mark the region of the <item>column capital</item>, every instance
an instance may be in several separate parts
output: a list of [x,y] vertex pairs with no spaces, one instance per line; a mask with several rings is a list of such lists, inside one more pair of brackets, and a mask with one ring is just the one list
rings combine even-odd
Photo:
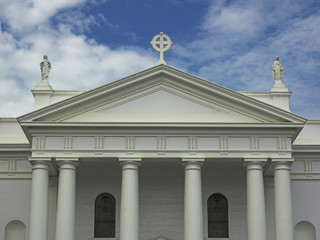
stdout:
[[69,157],[62,158],[58,157],[60,158],[56,158],[56,161],[59,167],[59,170],[68,169],[72,170],[76,170],[77,166],[79,166],[79,162],[78,158],[74,157],[71,157],[67,158]]
[[136,161],[130,160],[132,161],[120,161],[120,165],[122,168],[122,170],[129,170],[129,169],[133,170],[137,170],[138,172],[139,168],[139,165],[140,167],[141,163],[140,161]]
[[245,158],[243,161],[243,167],[247,168],[246,169],[246,171],[253,170],[263,170],[264,167],[267,161],[267,158]]
[[55,158],[57,163],[66,162],[79,162],[79,158],[77,157],[58,157],[56,158]]
[[203,158],[181,158],[182,160],[182,166],[185,167],[185,170],[193,169],[197,169],[201,170],[201,167],[204,163],[205,159]]
[[274,172],[275,171],[280,170],[284,170],[291,171],[290,165],[291,167],[292,162],[282,161],[278,161],[280,162],[273,162],[272,164]]
[[127,162],[141,162],[142,160],[142,158],[140,157],[118,157],[118,159],[120,163]]
[[246,170],[246,171],[253,170],[263,170],[263,168],[267,161],[267,158],[245,158],[244,157],[242,166],[247,169]]
[[250,162],[260,162],[264,163],[267,162],[268,158],[243,158],[243,162],[245,163]]
[[197,157],[182,157],[181,159],[183,163],[190,162],[196,162],[203,163],[205,162],[205,158],[203,157],[195,158]]
[[51,161],[51,157],[28,157],[28,159],[31,163],[36,162],[46,162],[50,163]]
[[286,163],[291,165],[294,161],[294,158],[272,158],[271,160],[272,164],[282,163]]
[[141,163],[141,158],[135,157],[121,157],[120,159],[119,157],[120,166],[122,166],[122,170],[129,169],[134,169],[138,170],[139,167]]
[[289,170],[289,171],[291,170],[290,167],[293,162],[294,162],[294,158],[273,158],[271,162],[274,171],[279,170]]
[[49,166],[51,162],[51,158],[47,158],[29,157],[28,159],[32,166],[32,170],[38,169],[42,169],[47,170],[49,169]]
[[204,160],[203,158],[201,159],[194,159],[196,158],[188,159],[184,158],[183,160],[182,158],[182,166],[183,166],[185,171],[188,170],[201,170],[202,165],[204,164]]

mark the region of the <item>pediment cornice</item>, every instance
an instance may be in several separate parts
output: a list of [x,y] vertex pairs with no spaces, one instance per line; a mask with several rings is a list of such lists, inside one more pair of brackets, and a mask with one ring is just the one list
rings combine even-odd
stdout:
[[[102,126],[110,126],[151,127],[183,127],[194,128],[213,127],[222,129],[230,127],[239,128],[261,127],[296,128],[297,133],[303,126],[306,119],[281,109],[254,99],[211,82],[192,75],[166,65],[159,65],[146,70],[107,84],[38,110],[22,116],[18,118],[19,123],[21,124],[25,132],[29,132],[29,127],[66,127],[70,126],[77,127],[88,127],[92,128]],[[252,122],[244,120],[237,122],[220,121],[210,122],[193,121],[185,122],[181,121],[169,122],[146,121],[142,123],[136,122],[124,122],[120,121],[112,122],[108,122],[108,119],[102,122],[92,121],[84,121],[80,122],[69,120],[71,122],[65,123],[64,120],[92,110],[111,107],[129,102],[160,90],[182,98],[199,105],[204,106],[219,112],[226,112],[244,116],[244,119],[251,118]]]

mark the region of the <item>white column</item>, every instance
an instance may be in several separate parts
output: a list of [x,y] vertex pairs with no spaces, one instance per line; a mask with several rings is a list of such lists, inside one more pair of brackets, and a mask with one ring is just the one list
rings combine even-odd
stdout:
[[263,170],[264,162],[258,161],[250,161],[246,160],[245,165],[247,173],[247,222],[248,240],[266,240],[266,217],[265,202],[264,191],[263,174]]
[[77,159],[58,159],[59,169],[59,174],[58,197],[57,205],[56,228],[56,240],[75,240],[75,207],[76,185],[76,173]]
[[141,159],[118,159],[121,163],[122,169],[122,176],[121,195],[120,218],[120,240],[139,240],[139,198],[138,175],[139,167]]
[[203,159],[183,159],[183,164],[185,171],[185,181],[184,204],[184,240],[204,240],[203,233],[203,220],[202,197],[201,170]]
[[32,167],[32,178],[31,201],[30,211],[29,234],[29,240],[46,240],[48,232],[48,183],[49,179],[48,168],[50,161],[50,159],[45,159],[39,160],[41,159],[30,158],[29,161],[31,161]]
[[293,217],[292,210],[291,187],[290,168],[290,164],[291,159],[288,161],[284,161],[274,162],[274,177],[275,199],[275,220],[276,236],[276,240],[293,240]]

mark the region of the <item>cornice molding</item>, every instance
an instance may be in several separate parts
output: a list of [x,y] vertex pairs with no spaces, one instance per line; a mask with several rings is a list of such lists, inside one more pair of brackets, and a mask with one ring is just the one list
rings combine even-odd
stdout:
[[[156,85],[160,83],[167,84],[173,87],[179,85],[179,89],[187,91],[191,94],[199,95],[200,93],[213,97],[216,102],[224,105],[228,105],[228,103],[236,104],[241,112],[245,112],[251,109],[253,109],[246,113],[254,116],[255,111],[259,112],[259,116],[263,116],[267,119],[271,116],[291,122],[305,123],[306,119],[268,104],[262,102],[254,99],[216,84],[181,71],[165,65],[159,65],[128,77],[115,81],[100,87],[83,93],[41,109],[22,116],[17,119],[21,122],[31,121],[60,112],[85,103],[89,106],[90,101],[99,99],[99,97],[112,94],[115,95],[119,94],[124,96],[130,85],[129,92],[133,92],[135,87],[137,92],[140,89]],[[96,106],[98,102],[96,102],[91,106]]]

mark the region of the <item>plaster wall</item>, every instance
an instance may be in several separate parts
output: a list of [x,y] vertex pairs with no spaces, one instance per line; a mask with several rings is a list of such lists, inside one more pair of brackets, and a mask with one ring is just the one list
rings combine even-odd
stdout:
[[233,159],[207,159],[204,164],[202,172],[203,182],[203,193],[204,227],[204,236],[207,237],[207,201],[211,194],[216,193],[221,193],[227,198],[229,210],[229,237],[232,239],[243,240],[247,240],[246,215],[246,173],[239,159],[231,160]]
[[293,207],[293,211],[294,225],[301,221],[307,221],[313,224],[317,231],[317,240],[320,240],[320,236],[319,232],[320,226],[320,210],[319,205],[320,193],[319,180],[292,180],[292,191]]
[[[140,223],[140,240],[149,240],[159,235],[163,235],[176,240],[183,240],[183,218],[184,186],[184,170],[180,159],[143,159],[139,171]],[[116,237],[119,237],[119,224],[120,202],[121,180],[121,169],[116,159],[90,159],[81,161],[77,173],[76,223],[76,240],[88,240],[94,236],[94,205],[96,197],[103,192],[111,193],[116,198]],[[210,195],[214,193],[222,193],[227,197],[229,204],[229,224],[230,238],[242,240],[246,240],[246,176],[240,160],[230,160],[227,162],[208,159],[205,163],[202,170],[204,231],[205,237],[207,237],[207,200]]]
[[110,193],[115,197],[116,201],[116,237],[119,237],[119,224],[120,202],[121,180],[121,169],[118,160],[114,159],[85,159],[81,161],[77,170],[76,183],[76,214],[75,239],[80,240],[88,240],[94,237],[94,209],[96,197],[102,193]]
[[5,228],[8,223],[14,220],[18,220],[22,222],[26,225],[28,234],[29,216],[30,201],[31,187],[31,179],[25,180],[27,179],[0,179],[0,201],[1,205],[0,210],[0,239],[3,239],[4,233]]
[[[140,240],[148,240],[159,235],[164,235],[175,240],[183,240],[183,218],[184,172],[180,159],[143,159],[139,172],[140,198]],[[116,199],[116,237],[119,237],[119,223],[121,180],[121,169],[117,159],[85,159],[80,162],[77,173],[76,225],[76,240],[87,240],[93,237],[94,225],[94,203],[96,198],[100,193],[107,192],[112,194]],[[229,209],[229,232],[232,239],[246,240],[246,174],[239,159],[206,159],[202,169],[203,203],[204,229],[204,236],[207,237],[207,200],[212,193],[221,193],[228,199]],[[28,232],[31,183],[31,179],[0,179],[0,191],[5,194],[0,195],[1,206],[0,211],[0,236],[4,236],[4,231],[6,224],[13,220],[22,221],[27,227]],[[292,179],[292,190],[294,225],[301,221],[307,221],[313,224],[317,230],[320,229],[320,210],[317,206],[320,198],[319,180],[298,180]],[[265,188],[268,240],[274,240],[274,193],[273,178],[265,178]],[[49,193],[49,223],[49,240],[54,239],[54,231],[57,191],[55,178],[50,180]],[[320,240],[319,233],[316,240]],[[5,165],[3,170],[7,168]]]
[[28,141],[22,129],[16,119],[8,118],[0,118],[0,143],[6,144],[15,143],[28,143]]

